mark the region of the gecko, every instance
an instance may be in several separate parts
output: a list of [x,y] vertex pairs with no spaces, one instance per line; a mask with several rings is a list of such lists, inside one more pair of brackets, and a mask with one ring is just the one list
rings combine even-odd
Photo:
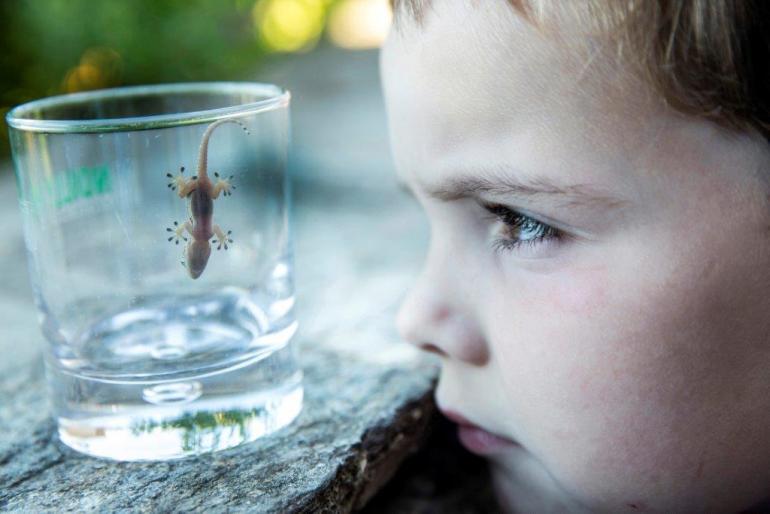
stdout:
[[[172,180],[168,185],[170,189],[177,190],[179,198],[187,198],[190,218],[182,224],[176,221],[165,230],[172,233],[168,240],[179,244],[180,238],[187,242],[185,252],[187,261],[182,263],[187,269],[191,278],[196,279],[203,273],[211,253],[211,246],[209,240],[216,236],[217,250],[228,249],[228,243],[232,244],[231,231],[224,232],[217,224],[213,223],[213,201],[221,195],[230,196],[235,188],[231,183],[232,175],[227,178],[220,177],[219,173],[214,173],[215,183],[209,178],[207,161],[209,141],[215,129],[225,123],[235,123],[241,126],[248,135],[248,130],[242,122],[232,119],[223,119],[210,124],[203,134],[199,149],[197,174],[188,179],[184,177],[185,168],[182,166],[178,175],[174,176],[167,172],[166,176]],[[189,233],[190,239],[185,236],[185,232]]]

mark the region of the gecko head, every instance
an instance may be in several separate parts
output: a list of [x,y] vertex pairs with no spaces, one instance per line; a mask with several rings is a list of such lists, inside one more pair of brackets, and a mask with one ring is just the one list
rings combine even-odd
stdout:
[[187,266],[189,274],[193,279],[197,279],[201,275],[205,268],[211,252],[211,248],[209,242],[206,240],[201,241],[195,240],[187,246]]

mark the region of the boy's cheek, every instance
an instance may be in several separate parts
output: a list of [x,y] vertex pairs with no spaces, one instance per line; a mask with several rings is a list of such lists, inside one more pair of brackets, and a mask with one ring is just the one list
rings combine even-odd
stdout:
[[[635,391],[638,398],[649,396],[651,389],[663,388],[669,376],[666,370],[677,370],[682,356],[681,347],[687,349],[698,334],[689,330],[695,327],[704,328],[711,321],[692,319],[704,310],[697,298],[708,299],[714,291],[686,287],[697,280],[682,274],[681,266],[665,258],[630,261],[620,256],[607,256],[600,265],[576,267],[549,275],[531,275],[497,281],[488,304],[493,314],[488,320],[494,334],[493,351],[500,359],[503,369],[516,370],[541,389],[553,391],[552,401],[561,398],[573,405],[576,400],[587,408],[590,404],[606,405],[612,394],[625,390]],[[512,372],[505,374],[513,379],[519,374]]]
[[[552,277],[538,277],[536,282],[521,281],[516,295],[498,296],[499,307],[493,319],[493,351],[511,401],[511,434],[519,434],[561,483],[592,498],[610,497],[621,490],[655,491],[667,483],[692,488],[688,480],[699,481],[703,465],[698,459],[709,446],[710,421],[722,415],[720,387],[729,387],[731,377],[719,365],[725,354],[714,351],[724,343],[718,318],[729,314],[710,305],[726,286],[717,274],[707,278],[694,266],[689,273],[675,262],[662,259],[629,269],[587,268]],[[592,471],[586,472],[588,462]]]
[[584,267],[570,270],[532,284],[529,288],[528,296],[531,300],[531,315],[549,314],[556,320],[565,318],[590,319],[603,314],[607,306],[607,293],[612,284],[608,282],[608,271],[605,265],[600,266]]
[[625,309],[612,292],[613,286],[604,268],[584,268],[546,277],[541,276],[521,281],[514,296],[501,289],[496,301],[491,301],[494,311],[490,341],[503,389],[509,392],[513,409],[511,432],[534,441],[554,440],[568,446],[597,435],[607,426],[606,418],[612,416],[610,405],[618,401],[618,391],[640,389],[639,377],[635,377],[639,358],[632,349],[640,345],[627,339],[635,336],[630,328]]

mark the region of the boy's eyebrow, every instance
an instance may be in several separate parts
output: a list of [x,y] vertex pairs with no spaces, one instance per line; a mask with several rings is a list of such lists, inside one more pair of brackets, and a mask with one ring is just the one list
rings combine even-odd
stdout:
[[[568,207],[587,207],[595,209],[614,210],[627,205],[629,201],[602,193],[587,184],[559,184],[543,177],[535,180],[527,181],[513,177],[509,174],[491,173],[474,172],[471,174],[456,176],[440,184],[431,185],[420,184],[420,189],[429,196],[444,201],[452,201],[467,198],[477,197],[482,194],[498,196],[511,196],[532,199],[550,198]],[[408,190],[409,186],[404,183],[402,187]]]

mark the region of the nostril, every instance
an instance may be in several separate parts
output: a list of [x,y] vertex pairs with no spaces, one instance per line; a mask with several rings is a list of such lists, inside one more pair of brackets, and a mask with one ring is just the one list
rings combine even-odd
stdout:
[[434,353],[445,358],[448,355],[442,349],[435,345],[430,343],[421,343],[417,346],[422,350],[430,353]]

